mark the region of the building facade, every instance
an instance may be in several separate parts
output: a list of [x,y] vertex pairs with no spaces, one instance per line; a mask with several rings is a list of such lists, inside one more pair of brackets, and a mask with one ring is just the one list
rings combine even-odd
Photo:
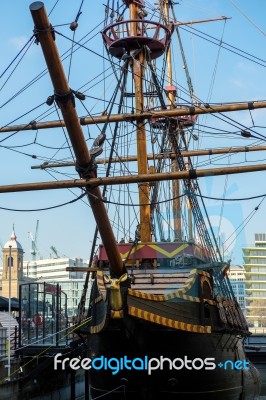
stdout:
[[24,283],[23,270],[23,250],[21,244],[17,240],[17,238],[13,228],[10,238],[3,247],[2,252],[3,265],[2,270],[2,297],[9,297],[9,291],[11,298],[18,298],[19,294],[19,284]]
[[[67,297],[68,316],[76,314],[83,290],[86,271],[67,271],[68,267],[76,268],[88,267],[88,260],[84,260],[79,258],[53,258],[38,260],[23,260],[24,251],[22,245],[18,241],[13,227],[13,230],[9,239],[2,248],[2,257],[3,261],[0,267],[0,295],[9,298],[9,290],[11,294],[11,298],[19,298],[19,287],[21,284],[37,282],[46,282],[60,285],[62,291],[66,293]],[[91,281],[89,281],[88,294],[90,291]],[[11,276],[8,275],[11,271]]]
[[[67,301],[68,315],[71,316],[76,314],[83,289],[85,277],[85,272],[75,271],[67,271],[67,267],[78,268],[88,267],[88,260],[85,260],[77,258],[64,258],[53,258],[38,260],[32,260],[24,261],[23,270],[26,277],[32,278],[37,282],[43,282],[55,284],[59,284],[61,286],[61,290],[65,292],[67,296]],[[89,285],[88,292],[90,289]]]
[[228,276],[230,280],[233,291],[236,298],[245,316],[246,314],[246,308],[245,287],[245,271],[243,267],[238,265],[234,265],[236,266],[230,266],[230,268],[228,272]]
[[243,253],[246,283],[246,287],[247,319],[250,325],[256,327],[266,327],[266,233],[255,233],[255,244],[252,246],[243,248]]

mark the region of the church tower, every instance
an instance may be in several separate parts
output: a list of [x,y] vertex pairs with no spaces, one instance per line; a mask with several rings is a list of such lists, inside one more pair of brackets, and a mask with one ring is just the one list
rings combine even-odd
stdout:
[[[3,264],[2,287],[2,297],[9,297],[9,268],[11,271],[11,297],[19,298],[19,286],[23,281],[23,254],[24,252],[21,245],[17,240],[13,226],[13,230],[11,234],[10,238],[3,247]],[[11,264],[11,266],[8,265]]]

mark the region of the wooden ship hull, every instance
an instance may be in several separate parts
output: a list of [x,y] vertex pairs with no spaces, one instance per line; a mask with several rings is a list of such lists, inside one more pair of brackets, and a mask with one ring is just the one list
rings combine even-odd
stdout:
[[[115,358],[119,360],[139,358],[136,364],[139,368],[126,368],[124,362],[117,370],[112,362],[110,367],[90,371],[90,390],[93,398],[105,394],[115,399],[123,398],[132,399],[138,397],[149,400],[157,396],[167,399],[174,399],[178,397],[185,399],[237,399],[241,396],[245,399],[255,399],[259,397],[260,383],[259,373],[245,355],[242,342],[244,336],[249,335],[247,324],[238,304],[214,293],[214,281],[227,279],[226,273],[227,265],[213,264],[200,264],[201,260],[197,258],[198,265],[189,253],[195,253],[195,246],[187,243],[163,243],[155,245],[157,254],[168,248],[175,249],[180,255],[179,264],[162,270],[134,268],[128,268],[128,279],[120,286],[123,304],[118,311],[115,306],[112,289],[104,277],[108,270],[101,269],[95,272],[95,279],[90,298],[90,307],[86,316],[92,320],[79,332],[89,334],[87,339],[88,355],[91,359],[103,357],[106,361]],[[147,362],[152,359],[153,370],[148,372]],[[160,260],[161,264],[165,264],[167,259],[165,255]],[[118,245],[123,252],[127,244]],[[208,369],[208,363],[214,363],[215,367]],[[158,360],[164,359],[163,364],[159,364],[154,358]],[[104,248],[99,256],[104,258]],[[194,262],[194,270],[189,264]],[[136,248],[136,254],[142,249]],[[170,363],[176,360],[174,366]],[[146,360],[144,364],[139,360]]]
[[[235,371],[221,370],[218,366],[215,371],[197,370],[169,370],[165,366],[163,370],[152,371],[152,375],[148,375],[146,371],[122,371],[114,376],[110,371],[91,371],[90,376],[90,391],[92,398],[102,395],[107,395],[113,399],[133,399],[137,396],[141,399],[152,399],[157,398],[174,399],[179,398],[183,399],[238,400],[241,396],[245,399],[258,399],[260,391],[260,378],[257,370],[251,362],[249,370]],[[246,360],[241,339],[237,338],[232,339],[232,335],[228,334],[223,335],[212,333],[208,336],[191,332],[189,333],[155,327],[141,321],[125,321],[123,325],[112,324],[107,330],[90,338],[88,342],[90,356],[100,354],[110,359],[111,357],[123,358],[126,353],[129,359],[134,359],[136,355],[160,358],[161,354],[173,360],[177,358],[188,359],[200,358],[205,359],[211,355],[217,360],[224,362],[228,360]],[[128,325],[134,330],[135,334],[128,336]],[[137,339],[136,334],[141,334],[141,339]],[[114,346],[114,341],[118,342],[120,346]]]

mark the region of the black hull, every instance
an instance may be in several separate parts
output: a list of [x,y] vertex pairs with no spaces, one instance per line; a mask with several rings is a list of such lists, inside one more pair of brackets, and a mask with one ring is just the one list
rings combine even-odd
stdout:
[[[57,400],[62,399],[67,400],[80,399],[84,399],[86,389],[88,391],[86,384],[86,374],[81,370],[76,372],[75,374],[68,369],[64,371],[55,371],[52,364],[50,363],[44,367],[41,373],[38,372],[38,367],[29,365],[27,369],[28,377],[21,377],[17,379],[14,379],[10,382],[1,382],[0,387],[0,400]],[[39,365],[46,364],[46,359],[39,361]]]
[[[247,369],[236,370],[227,365],[226,370],[217,366],[214,370],[191,370],[184,368],[179,370],[169,369],[167,364],[163,370],[153,370],[149,376],[148,371],[134,370],[128,370],[124,369],[116,374],[109,370],[90,370],[90,392],[93,398],[112,391],[108,396],[108,399],[136,399],[136,395],[140,399],[168,399],[241,400],[253,400],[259,398],[260,382],[258,371],[250,362]],[[109,359],[113,357],[120,358],[125,356],[129,359],[148,357],[150,358],[163,356],[172,360],[178,358],[192,360],[196,358],[214,358],[217,365],[220,361],[224,364],[226,360],[247,360],[243,350],[242,339],[233,335],[215,333],[209,334],[189,333],[156,326],[143,321],[125,317],[124,321],[112,321],[107,329],[88,338],[89,354],[91,358],[103,356]]]

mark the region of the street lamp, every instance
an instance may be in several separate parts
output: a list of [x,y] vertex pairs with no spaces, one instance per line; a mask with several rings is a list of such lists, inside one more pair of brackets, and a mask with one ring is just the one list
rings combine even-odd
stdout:
[[8,372],[8,381],[10,381],[11,371],[11,268],[13,265],[13,258],[11,257],[11,253],[12,245],[9,245],[9,254],[8,261],[9,281],[9,301],[8,305],[9,305],[8,309],[9,315],[8,336],[8,366],[7,364]]

